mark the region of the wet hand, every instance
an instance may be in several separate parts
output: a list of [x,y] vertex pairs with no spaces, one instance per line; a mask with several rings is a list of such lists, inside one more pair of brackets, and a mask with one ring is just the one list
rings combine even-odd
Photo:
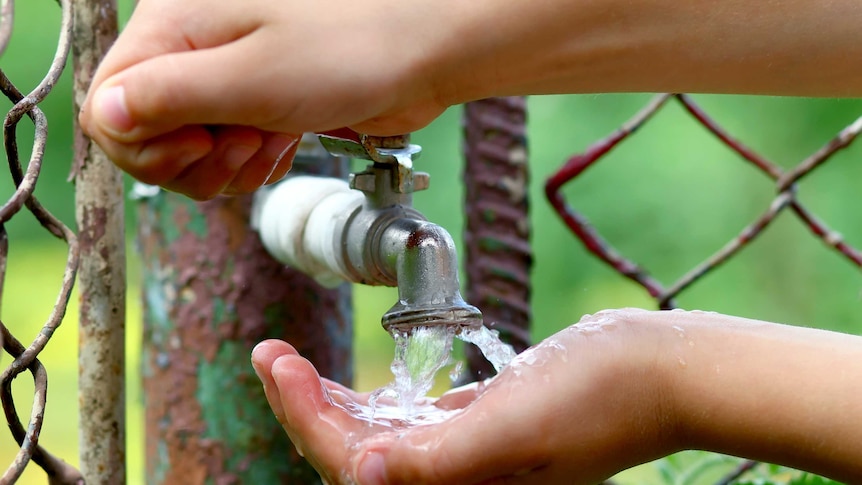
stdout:
[[[429,2],[404,2],[387,6],[387,28],[381,28],[375,5],[344,0],[317,2],[251,0],[246,2],[141,0],[124,31],[99,68],[80,114],[81,125],[118,166],[143,182],[160,185],[198,199],[250,191],[281,178],[289,169],[299,134],[348,126],[365,133],[386,135],[410,132],[428,123],[444,109],[437,101],[427,67],[434,42],[443,35],[419,21],[434,6]],[[393,48],[409,41],[416,49]]]
[[[495,379],[452,390],[434,403],[439,407],[457,412],[441,423],[398,429],[380,427],[370,431],[368,422],[347,411],[351,403],[365,405],[368,397],[320,377],[312,365],[285,342],[267,341],[257,346],[251,359],[263,382],[270,405],[289,436],[328,483],[345,483],[351,478],[361,484],[432,483],[596,483],[621,470],[670,452],[670,443],[659,423],[668,421],[660,414],[657,377],[651,364],[651,340],[642,328],[630,325],[624,315],[620,318],[589,321],[561,332],[520,355]],[[625,346],[638,339],[637,349]]]

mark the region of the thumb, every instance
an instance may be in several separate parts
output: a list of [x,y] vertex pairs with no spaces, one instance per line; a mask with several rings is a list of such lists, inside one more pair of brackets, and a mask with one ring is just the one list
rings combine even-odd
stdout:
[[113,139],[126,143],[137,143],[174,130],[185,125],[212,124],[238,124],[258,127],[279,114],[268,93],[259,87],[269,81],[260,77],[257,62],[247,54],[255,49],[246,45],[250,40],[243,39],[215,48],[166,54],[136,64],[108,79],[93,94],[90,123]]
[[121,34],[100,64],[92,85],[98,86],[107,79],[136,64],[166,54],[215,47],[226,44],[260,27],[260,17],[250,14],[255,10],[241,2],[212,2],[204,0],[187,0],[180,2],[169,0],[140,0]]
[[[189,75],[193,80],[208,74],[213,68],[197,72],[176,61],[158,62],[160,58],[177,54],[216,48],[228,44],[253,32],[262,25],[260,16],[250,14],[255,10],[241,2],[210,2],[199,0],[176,2],[169,0],[141,0],[123,31],[100,64],[91,84],[91,89],[82,105],[80,116],[82,125],[87,128],[96,126],[113,135],[120,133],[119,141],[140,141],[130,134],[130,123],[139,121],[133,117],[125,126],[107,123],[104,113],[97,115],[94,123],[93,114],[104,110],[94,100],[113,87],[125,87],[122,81],[127,71],[134,85],[137,78],[143,83],[149,83],[148,89],[159,88],[161,83],[172,83],[177,78],[182,79]],[[135,101],[142,91],[136,87],[120,92],[116,90],[106,98]],[[136,113],[123,103],[119,112],[132,116]],[[151,130],[150,135],[166,133],[169,129]],[[179,70],[169,69],[178,64]],[[205,19],[201,12],[207,12]]]

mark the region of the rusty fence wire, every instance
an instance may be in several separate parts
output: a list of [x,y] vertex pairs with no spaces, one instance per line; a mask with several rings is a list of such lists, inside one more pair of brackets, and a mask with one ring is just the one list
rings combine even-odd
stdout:
[[[675,298],[682,292],[739,253],[762,234],[781,213],[789,211],[799,219],[813,236],[835,251],[852,265],[862,268],[862,252],[845,241],[841,235],[812,213],[797,197],[797,185],[805,177],[831,159],[837,153],[851,144],[862,131],[862,116],[855,120],[824,145],[789,170],[784,170],[772,161],[757,153],[732,136],[720,126],[687,94],[661,94],[652,98],[647,105],[609,136],[594,143],[583,152],[572,157],[545,182],[546,197],[558,215],[591,254],[611,267],[618,273],[642,286],[655,301],[660,309],[676,308]],[[568,204],[560,189],[599,161],[651,119],[654,115],[671,102],[680,103],[686,112],[718,140],[772,181],[775,188],[775,195],[771,202],[759,216],[716,252],[668,285],[664,285],[651,275],[649,270],[617,251],[590,223],[587,219]],[[723,479],[718,484],[729,484],[756,465],[754,461],[745,461]]]
[[[47,371],[37,358],[63,320],[71,294],[79,262],[79,247],[75,234],[41,205],[33,195],[42,166],[47,139],[47,119],[38,106],[51,91],[61,75],[70,51],[72,28],[71,3],[65,0],[61,5],[62,11],[61,31],[53,62],[41,82],[27,94],[22,93],[0,69],[0,90],[14,104],[4,117],[4,145],[10,174],[16,188],[0,209],[0,297],[7,264],[9,240],[5,225],[25,209],[53,236],[64,241],[68,247],[68,255],[62,278],[62,284],[50,315],[38,335],[25,347],[10,331],[6,322],[0,322],[4,350],[15,359],[0,373],[0,400],[10,431],[21,449],[0,478],[0,484],[14,483],[32,459],[45,470],[51,484],[84,483],[79,472],[38,445],[45,410],[47,387]],[[32,408],[26,425],[21,423],[12,394],[12,380],[26,370],[32,374],[35,390]],[[24,117],[28,117],[35,127],[34,141],[26,168],[21,164],[16,128]],[[0,0],[0,56],[6,51],[12,32],[14,4],[12,0]]]

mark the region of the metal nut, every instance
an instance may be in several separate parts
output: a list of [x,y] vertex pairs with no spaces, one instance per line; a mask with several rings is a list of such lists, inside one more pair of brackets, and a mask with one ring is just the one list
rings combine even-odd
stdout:
[[413,190],[414,192],[428,189],[430,185],[430,175],[425,172],[415,172],[413,178]]
[[349,186],[352,189],[359,190],[365,192],[373,193],[376,188],[374,173],[368,172],[361,172],[359,173],[351,173],[348,180]]

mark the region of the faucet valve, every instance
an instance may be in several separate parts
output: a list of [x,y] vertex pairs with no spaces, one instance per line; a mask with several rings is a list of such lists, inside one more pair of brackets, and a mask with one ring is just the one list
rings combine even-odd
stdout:
[[[421,146],[409,143],[411,135],[403,135],[384,137],[378,137],[360,134],[346,128],[317,134],[321,144],[333,155],[368,160],[374,162],[374,167],[387,169],[392,172],[391,178],[392,190],[397,193],[406,194],[426,189],[429,183],[428,173],[414,172],[413,163],[421,154]],[[370,169],[351,177],[351,187],[366,192],[375,192],[378,188],[374,174]]]

